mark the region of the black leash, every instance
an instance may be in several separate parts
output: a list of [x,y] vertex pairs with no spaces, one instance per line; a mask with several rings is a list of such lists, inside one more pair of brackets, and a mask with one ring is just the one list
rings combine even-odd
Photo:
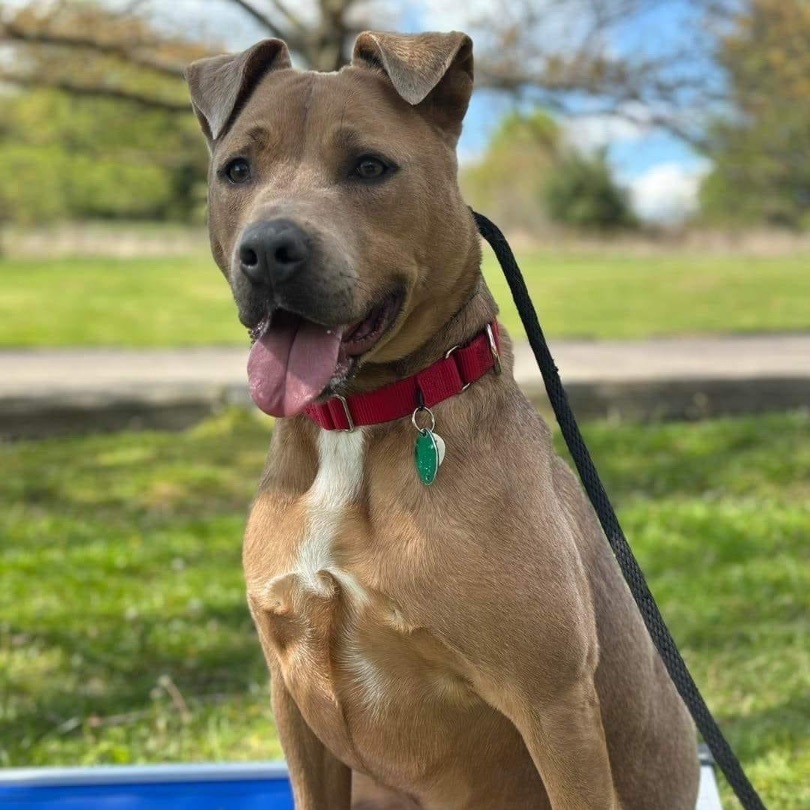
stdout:
[[644,576],[623,532],[575,419],[520,270],[508,242],[500,230],[483,215],[473,212],[480,232],[493,249],[505,275],[543,378],[547,393],[564,438],[589,498],[630,589],[649,633],[677,690],[683,699],[717,764],[726,777],[745,810],[765,810],[765,806],[744,772],[737,758],[714,719],[688,669],[649,589]]

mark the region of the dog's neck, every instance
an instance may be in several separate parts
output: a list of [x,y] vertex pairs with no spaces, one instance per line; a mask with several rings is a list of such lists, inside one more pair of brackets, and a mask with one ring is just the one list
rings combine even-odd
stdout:
[[380,364],[368,363],[349,388],[347,393],[352,394],[373,390],[417,373],[443,357],[452,347],[464,345],[496,318],[498,309],[496,304],[482,277],[479,274],[472,292],[460,309],[425,343],[418,349],[405,357],[388,363]]
[[[403,358],[390,363],[366,365],[345,394],[350,395],[373,390],[416,374],[445,356],[452,347],[465,345],[497,318],[498,307],[479,272],[465,302],[432,337],[416,351]],[[275,463],[269,465],[262,481],[262,489],[271,486],[303,492],[309,489],[322,462],[319,443],[333,441],[342,442],[351,433],[335,432],[335,439],[323,439],[323,434],[332,433],[320,427],[305,414],[293,418],[280,420],[276,425]],[[511,346],[505,332],[501,331],[501,356],[504,371],[500,376],[486,375],[488,395],[477,399],[478,405],[474,417],[458,418],[458,408],[465,395],[452,399],[459,401],[454,410],[456,418],[440,427],[444,436],[452,436],[454,442],[469,440],[477,433],[471,426],[486,417],[483,407],[491,412],[502,407],[503,396],[509,396],[509,385],[513,387]],[[406,431],[413,442],[411,420],[402,419],[362,429],[370,442],[378,440],[393,431]]]

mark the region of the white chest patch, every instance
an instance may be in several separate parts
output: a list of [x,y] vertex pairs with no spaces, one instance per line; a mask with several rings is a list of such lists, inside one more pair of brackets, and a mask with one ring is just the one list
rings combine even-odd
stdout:
[[347,590],[357,596],[364,595],[363,591],[350,574],[336,567],[333,554],[334,540],[344,517],[347,507],[359,498],[363,479],[365,440],[362,431],[344,432],[322,430],[319,435],[318,445],[319,461],[318,471],[314,482],[306,496],[306,530],[294,568],[313,588],[318,589],[317,573],[327,569]]
[[[351,432],[321,431],[318,440],[318,468],[315,480],[303,499],[305,510],[304,531],[290,570],[270,583],[271,592],[277,583],[288,581],[292,578],[303,593],[300,603],[305,606],[306,595],[333,598],[333,584],[322,576],[325,571],[340,584],[341,594],[354,609],[350,618],[343,614],[344,621],[334,653],[344,671],[352,677],[351,698],[360,702],[370,711],[380,711],[391,688],[390,679],[374,662],[360,643],[357,622],[364,621],[364,609],[373,606],[374,597],[354,575],[341,566],[335,550],[338,535],[345,525],[348,510],[362,497],[365,449],[365,436],[361,430]],[[294,653],[287,652],[288,669],[285,676],[289,684],[306,683],[317,669],[315,661],[319,660],[310,643],[319,649],[332,643],[310,628]]]

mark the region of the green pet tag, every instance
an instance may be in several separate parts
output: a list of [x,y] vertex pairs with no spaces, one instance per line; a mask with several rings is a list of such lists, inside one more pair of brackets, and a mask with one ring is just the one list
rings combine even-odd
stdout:
[[425,428],[421,430],[415,444],[415,461],[418,474],[423,484],[430,485],[434,482],[445,455],[445,441],[431,430]]

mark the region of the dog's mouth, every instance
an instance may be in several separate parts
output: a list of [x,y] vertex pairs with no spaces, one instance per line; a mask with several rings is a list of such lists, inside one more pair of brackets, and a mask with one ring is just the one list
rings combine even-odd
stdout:
[[250,331],[253,343],[248,362],[248,374],[252,399],[261,410],[272,416],[287,417],[300,413],[311,403],[350,377],[362,357],[374,348],[396,319],[402,307],[403,294],[397,293],[389,296],[369,311],[362,319],[345,326],[327,327],[285,309],[275,309]]

